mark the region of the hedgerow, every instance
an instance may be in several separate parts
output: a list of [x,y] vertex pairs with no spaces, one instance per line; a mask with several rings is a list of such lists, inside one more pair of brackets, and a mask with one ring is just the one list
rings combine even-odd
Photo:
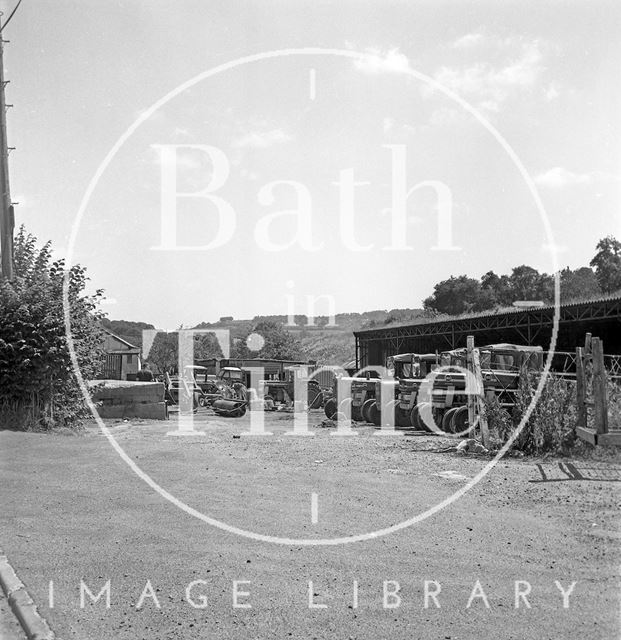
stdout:
[[[64,260],[52,260],[51,246],[49,242],[39,249],[36,238],[21,227],[15,239],[15,277],[12,281],[0,280],[0,427],[23,430],[59,426],[76,427],[86,412],[85,404],[72,368],[65,329],[62,297],[63,283],[66,269]],[[85,293],[87,281],[85,270],[81,265],[73,265],[67,271],[72,336],[80,369],[85,379],[96,378],[103,363],[102,353],[103,335],[100,327],[101,315],[97,308],[103,292],[99,290],[90,295]]]

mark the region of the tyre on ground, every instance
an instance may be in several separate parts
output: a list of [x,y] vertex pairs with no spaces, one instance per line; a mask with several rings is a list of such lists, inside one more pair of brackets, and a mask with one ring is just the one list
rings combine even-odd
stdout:
[[416,430],[421,431],[431,431],[431,430],[424,421],[420,412],[430,406],[428,402],[418,403],[415,407],[413,407],[410,413],[410,423],[412,427]]
[[458,407],[454,407],[445,411],[445,412],[442,418],[441,427],[442,431],[449,433],[453,433],[452,421],[454,414],[458,411]]
[[376,401],[372,398],[368,398],[363,404],[361,410],[361,415],[363,420],[368,423],[373,422],[370,418],[368,413],[370,408]]
[[462,436],[468,435],[473,428],[469,425],[468,410],[468,406],[463,406],[458,408],[452,417],[451,428],[452,433],[458,434]]
[[367,412],[370,420],[375,426],[381,426],[381,413],[376,401],[374,401],[372,405],[368,408]]

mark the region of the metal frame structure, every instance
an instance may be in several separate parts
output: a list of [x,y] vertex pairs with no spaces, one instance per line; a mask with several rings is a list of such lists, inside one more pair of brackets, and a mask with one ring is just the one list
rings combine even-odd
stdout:
[[[383,364],[388,356],[406,352],[426,353],[432,351],[443,351],[466,346],[466,337],[472,334],[479,345],[501,342],[528,345],[538,345],[548,350],[551,341],[555,309],[554,305],[544,307],[519,309],[439,321],[377,328],[354,332],[356,344],[356,362],[358,367]],[[556,344],[558,350],[573,351],[576,345],[584,341],[585,333],[590,333],[601,336],[606,345],[608,354],[621,354],[621,295],[591,301],[562,304],[559,309],[559,331]]]

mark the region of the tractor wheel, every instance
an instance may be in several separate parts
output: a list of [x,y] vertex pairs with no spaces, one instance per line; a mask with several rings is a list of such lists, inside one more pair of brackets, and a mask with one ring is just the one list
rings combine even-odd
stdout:
[[399,408],[397,408],[395,414],[395,426],[399,428],[408,428],[411,426],[409,417],[407,413]]
[[372,405],[368,409],[367,413],[370,420],[374,425],[378,427],[381,426],[381,413],[379,408],[375,400]]
[[410,413],[410,423],[412,427],[416,430],[421,431],[431,431],[424,421],[421,415],[421,411],[425,408],[429,406],[429,403],[420,403],[413,407]]
[[309,385],[308,390],[308,409],[317,409],[322,407],[323,401],[323,395],[320,388],[313,385]]
[[369,409],[375,402],[376,401],[372,398],[365,400],[364,404],[362,405],[361,412],[362,418],[365,422],[369,423],[372,422],[370,418],[368,413]]
[[335,398],[331,398],[324,404],[324,412],[327,418],[333,420],[337,412],[337,404]]
[[352,404],[352,398],[344,398],[338,405],[338,411],[344,415],[348,415],[351,420],[355,419],[354,417],[355,409]]
[[451,430],[452,432],[461,436],[465,436],[469,434],[472,428],[469,424],[468,415],[468,410],[467,406],[460,406],[455,412],[452,417],[451,426]]
[[442,431],[449,433],[453,433],[453,428],[452,423],[453,417],[458,410],[457,406],[446,410],[442,418],[441,427]]

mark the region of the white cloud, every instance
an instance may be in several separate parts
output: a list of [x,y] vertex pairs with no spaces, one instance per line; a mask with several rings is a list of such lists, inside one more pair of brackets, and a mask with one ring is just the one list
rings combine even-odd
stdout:
[[469,48],[479,44],[483,42],[484,38],[483,34],[479,32],[467,34],[459,38],[454,42],[452,46],[458,49]]
[[385,117],[382,122],[383,132],[386,133],[390,132],[394,127],[395,122],[393,118],[387,117]]
[[364,73],[376,74],[379,73],[402,73],[410,70],[410,64],[406,55],[401,53],[396,49],[385,51],[374,49],[369,49],[362,57],[355,60],[354,64],[356,68]]
[[552,83],[546,90],[544,94],[545,97],[547,101],[551,101],[559,97],[560,93],[558,86],[554,83]]
[[598,182],[608,182],[617,180],[618,178],[610,174],[604,172],[596,171],[584,173],[575,173],[564,168],[560,167],[556,167],[539,174],[534,179],[535,183],[541,186],[549,188],[556,189],[574,185],[589,185]]
[[[445,65],[436,71],[433,77],[442,85],[460,95],[480,109],[492,113],[500,111],[507,101],[527,91],[537,89],[544,71],[543,52],[551,49],[551,45],[540,40],[526,40],[522,37],[512,36],[502,37],[482,32],[473,32],[460,37],[451,44],[449,48],[459,51],[459,62]],[[558,95],[558,87],[550,84],[544,96],[549,101]],[[427,97],[435,93],[431,87],[425,87],[422,94]]]
[[[543,71],[542,56],[538,43],[522,44],[519,55],[511,61],[502,66],[498,66],[487,62],[479,62],[463,68],[444,66],[434,74],[434,79],[444,86],[467,99],[474,99],[479,107],[487,111],[497,112],[509,97],[535,85]],[[428,96],[432,91],[427,88],[424,93]]]
[[239,149],[244,148],[264,148],[279,144],[286,143],[294,138],[280,129],[274,129],[269,131],[256,131],[248,133],[240,137],[233,141],[232,146]]

